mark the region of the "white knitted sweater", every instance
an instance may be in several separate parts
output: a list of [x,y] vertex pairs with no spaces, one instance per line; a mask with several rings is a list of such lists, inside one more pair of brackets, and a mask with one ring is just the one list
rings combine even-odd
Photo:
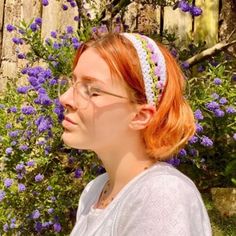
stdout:
[[87,184],[80,198],[77,214],[77,220],[73,230],[70,236],[212,236],[211,228],[207,212],[204,205],[200,194],[193,182],[186,176],[169,164],[159,162],[150,168],[142,172],[125,185],[110,204],[104,209],[96,209],[93,207],[97,201],[104,186],[108,179],[108,173],[102,174]]

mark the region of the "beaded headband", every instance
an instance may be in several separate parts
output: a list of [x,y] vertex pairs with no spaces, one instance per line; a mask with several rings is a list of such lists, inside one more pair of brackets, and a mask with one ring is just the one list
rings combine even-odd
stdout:
[[145,87],[145,93],[149,104],[156,105],[157,100],[159,102],[165,86],[166,82],[166,68],[165,59],[162,53],[156,43],[150,38],[146,36],[135,33],[123,33],[121,34],[130,41],[133,45],[137,52],[141,66],[142,73],[144,81]]

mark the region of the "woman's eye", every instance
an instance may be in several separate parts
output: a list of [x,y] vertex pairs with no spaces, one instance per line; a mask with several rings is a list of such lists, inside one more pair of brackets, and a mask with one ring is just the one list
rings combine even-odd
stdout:
[[94,96],[100,96],[100,94],[98,90],[99,89],[93,88],[91,88],[90,91],[90,96],[96,97]]

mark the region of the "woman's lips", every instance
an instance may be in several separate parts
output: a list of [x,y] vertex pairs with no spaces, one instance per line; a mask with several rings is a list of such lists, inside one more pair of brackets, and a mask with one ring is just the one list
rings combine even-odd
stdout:
[[64,127],[67,126],[65,127],[73,125],[77,125],[78,124],[69,118],[70,117],[65,116],[63,121],[62,124]]

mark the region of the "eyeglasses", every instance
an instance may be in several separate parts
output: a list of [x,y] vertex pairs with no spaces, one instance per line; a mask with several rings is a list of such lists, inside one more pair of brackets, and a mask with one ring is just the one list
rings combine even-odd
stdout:
[[76,82],[71,78],[65,76],[61,76],[58,81],[58,95],[59,97],[68,90],[72,88],[73,90],[73,98],[77,107],[81,109],[85,109],[86,108],[93,97],[102,96],[100,95],[105,94],[125,99],[130,99],[126,97],[125,97],[109,92],[103,90],[97,87],[83,81],[78,81]]

